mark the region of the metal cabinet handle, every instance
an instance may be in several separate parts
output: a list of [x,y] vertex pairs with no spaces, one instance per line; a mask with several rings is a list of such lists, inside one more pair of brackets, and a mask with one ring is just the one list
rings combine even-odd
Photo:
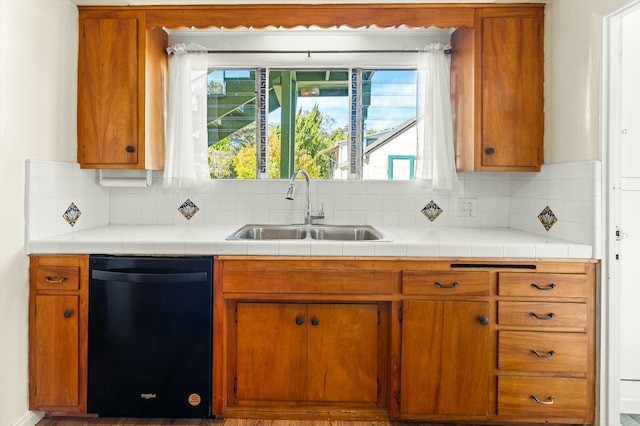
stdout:
[[453,289],[457,287],[459,283],[456,281],[455,281],[450,285],[444,285],[437,281],[433,283],[436,287],[444,289]]
[[318,326],[319,324],[319,319],[317,317],[313,317],[311,320],[312,327],[313,326]]
[[531,283],[531,286],[537,289],[537,290],[548,291],[553,291],[556,286],[556,284],[552,283],[545,287],[542,287],[535,283]]
[[132,153],[136,150],[135,149],[133,146],[126,146],[125,149],[126,152],[128,153]]
[[300,326],[304,324],[304,320],[303,317],[299,316],[297,317],[296,317],[295,321],[296,325]]
[[555,314],[554,313],[550,313],[545,316],[541,316],[535,313],[536,312],[532,312],[531,311],[530,316],[532,316],[539,320],[552,320],[555,316]]
[[73,315],[73,311],[70,309],[66,309],[63,314],[64,318],[71,318]]
[[46,276],[44,280],[48,283],[55,284],[60,284],[67,280],[68,280],[68,278],[67,276],[63,276],[59,279],[54,279],[54,278],[50,276]]
[[535,354],[538,358],[546,359],[550,359],[554,358],[555,354],[555,353],[553,350],[548,352],[545,356],[544,354],[533,349],[532,348],[531,353]]
[[485,150],[485,153],[489,155],[493,155],[495,152],[495,148],[491,147],[490,147]]
[[550,405],[554,404],[555,400],[555,397],[553,396],[548,397],[547,401],[543,401],[538,398],[534,394],[530,395],[530,398],[534,400],[536,403],[546,405]]
[[483,316],[478,319],[479,323],[483,326],[485,326],[489,324],[489,318],[485,316]]

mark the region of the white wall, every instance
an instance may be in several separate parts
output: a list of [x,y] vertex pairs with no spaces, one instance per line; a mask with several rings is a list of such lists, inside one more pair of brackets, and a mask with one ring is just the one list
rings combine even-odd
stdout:
[[24,242],[24,202],[25,162],[26,158],[75,161],[76,133],[75,107],[77,64],[77,8],[68,0],[0,0],[0,201],[0,337],[0,425],[33,424],[33,415],[28,412],[27,346],[28,298],[28,259],[25,255]]

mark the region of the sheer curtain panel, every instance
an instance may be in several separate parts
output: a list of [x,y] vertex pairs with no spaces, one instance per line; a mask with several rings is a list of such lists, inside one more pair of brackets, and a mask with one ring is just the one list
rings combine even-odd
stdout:
[[453,128],[450,93],[450,56],[446,51],[451,47],[439,42],[434,42],[427,45],[424,51],[418,53],[418,114],[417,121],[418,143],[416,180],[425,182],[434,189],[452,189],[457,179],[455,163],[453,139]]
[[208,161],[207,108],[207,55],[205,50],[199,46],[182,44],[171,45],[167,50],[169,57],[169,95],[166,132],[166,153],[163,183],[164,188],[193,188],[201,186],[210,181]]

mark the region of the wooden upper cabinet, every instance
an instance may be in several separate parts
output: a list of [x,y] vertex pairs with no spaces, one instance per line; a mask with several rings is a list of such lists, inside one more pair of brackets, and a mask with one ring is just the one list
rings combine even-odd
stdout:
[[80,12],[78,80],[78,161],[83,168],[162,169],[164,162],[164,119],[163,112],[165,95],[163,82],[166,77],[166,33],[161,29],[146,29],[144,12]]
[[[544,9],[540,6],[512,8],[485,8],[477,10],[477,19],[474,31],[464,30],[453,37],[454,53],[452,60],[452,76],[454,96],[454,107],[459,118],[455,124],[456,140],[456,158],[458,171],[539,171],[544,159],[543,154],[544,115],[543,102],[544,57],[543,36]],[[471,84],[473,85],[474,124],[467,123]],[[473,83],[463,71],[468,70],[472,65],[475,69]],[[469,54],[470,40],[474,43],[474,55]],[[461,48],[457,58],[455,52]]]

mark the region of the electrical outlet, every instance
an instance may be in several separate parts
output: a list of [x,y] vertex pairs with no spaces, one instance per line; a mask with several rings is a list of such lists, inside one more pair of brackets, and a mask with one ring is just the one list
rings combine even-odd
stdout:
[[476,204],[477,200],[474,198],[458,198],[458,216],[463,217],[476,217]]

